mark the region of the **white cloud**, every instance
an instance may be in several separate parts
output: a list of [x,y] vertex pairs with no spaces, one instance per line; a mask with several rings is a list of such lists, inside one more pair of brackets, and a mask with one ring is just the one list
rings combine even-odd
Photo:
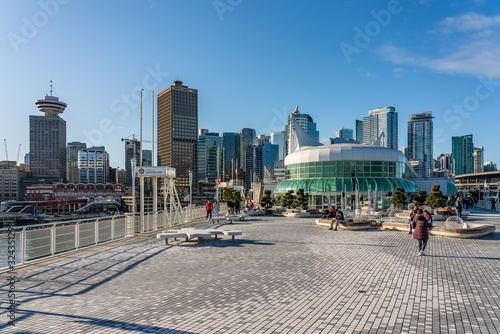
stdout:
[[481,31],[487,29],[500,27],[500,16],[489,17],[475,13],[471,12],[457,16],[445,18],[439,25],[442,32],[447,33],[460,32]]
[[[429,48],[433,56],[425,55],[417,55],[405,49],[393,44],[385,45],[381,50],[381,54],[388,60],[398,65],[410,65],[423,67],[444,73],[489,76],[500,78],[500,15],[488,17],[474,13],[468,13],[454,17],[448,17],[439,23],[439,30],[444,34],[440,40],[438,46]],[[395,74],[402,71],[394,70]]]

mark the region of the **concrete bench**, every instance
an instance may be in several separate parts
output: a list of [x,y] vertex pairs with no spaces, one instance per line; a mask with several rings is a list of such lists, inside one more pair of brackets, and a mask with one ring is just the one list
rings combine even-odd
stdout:
[[233,221],[238,220],[242,220],[240,219],[242,218],[237,215],[228,215],[224,217],[226,218],[225,219],[231,223],[233,223]]
[[168,245],[168,239],[170,238],[174,238],[176,241],[178,237],[185,237],[187,242],[188,238],[188,237],[186,233],[179,232],[175,231],[177,232],[170,232],[166,233],[164,232],[160,234],[157,234],[157,238],[164,238],[165,240],[165,244]]
[[238,235],[242,235],[242,232],[240,231],[222,231],[225,236],[231,236],[232,238],[232,242],[234,242],[235,236]]
[[226,220],[225,216],[222,216],[218,217],[211,218],[208,220],[212,221],[213,224],[215,224],[215,222],[222,221],[226,221]]
[[215,239],[217,239],[217,236],[220,235],[230,236],[232,237],[232,241],[234,241],[236,235],[242,235],[242,232],[240,231],[221,230],[203,230],[215,236]]

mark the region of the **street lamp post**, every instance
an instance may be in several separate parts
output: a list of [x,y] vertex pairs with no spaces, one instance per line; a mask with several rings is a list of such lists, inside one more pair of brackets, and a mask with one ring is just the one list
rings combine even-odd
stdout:
[[189,172],[190,191],[190,202],[189,206],[190,210],[190,220],[194,219],[193,218],[192,200],[192,189],[193,173],[191,172]]

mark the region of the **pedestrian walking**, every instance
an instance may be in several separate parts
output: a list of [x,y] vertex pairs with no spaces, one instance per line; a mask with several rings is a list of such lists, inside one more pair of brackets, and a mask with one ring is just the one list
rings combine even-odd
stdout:
[[206,205],[206,210],[207,214],[206,216],[208,221],[209,217],[212,218],[212,216],[213,205],[210,201],[209,199]]
[[213,205],[214,213],[214,217],[217,218],[219,217],[220,205],[220,203],[216,200],[215,204]]
[[412,210],[412,212],[410,214],[410,219],[408,220],[409,226],[409,234],[412,234],[412,230],[413,220],[416,214],[416,210]]
[[413,230],[414,228],[413,237],[414,239],[418,240],[419,251],[418,256],[424,256],[429,237],[427,229],[429,228],[429,224],[427,220],[422,213],[422,209],[418,209],[414,218],[413,223]]
[[462,215],[462,209],[463,209],[461,197],[458,197],[455,204],[458,217],[461,217]]
[[491,200],[491,212],[495,211],[496,213],[496,199],[493,197]]
[[233,210],[234,204],[231,199],[229,199],[226,204],[227,204],[228,211],[229,210]]
[[234,209],[236,214],[239,214],[240,212],[240,203],[238,199],[236,199],[234,203]]
[[254,206],[253,200],[252,202],[250,199],[250,211],[252,211]]

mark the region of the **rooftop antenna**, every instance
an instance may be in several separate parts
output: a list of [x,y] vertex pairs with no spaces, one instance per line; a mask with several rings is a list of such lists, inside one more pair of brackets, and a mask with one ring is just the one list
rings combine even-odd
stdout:
[[54,95],[53,94],[53,82],[51,78],[50,83],[50,96]]

